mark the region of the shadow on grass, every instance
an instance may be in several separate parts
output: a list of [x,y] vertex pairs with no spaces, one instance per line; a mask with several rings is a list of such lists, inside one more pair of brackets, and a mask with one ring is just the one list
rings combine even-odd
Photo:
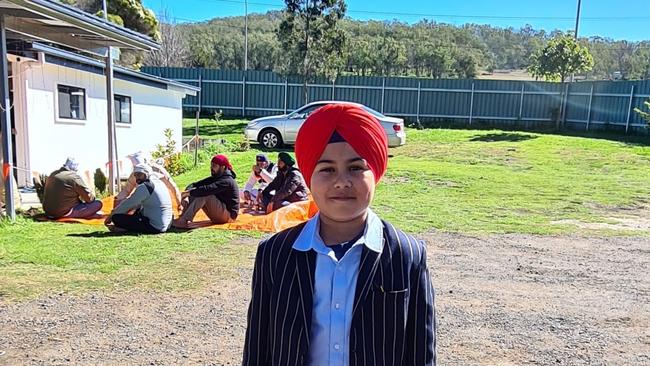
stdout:
[[66,234],[66,236],[70,237],[93,238],[103,238],[112,237],[129,236],[150,235],[154,234],[142,234],[130,232],[121,232],[99,231],[94,232],[86,233],[74,233]]
[[429,122],[423,123],[423,130],[436,129],[469,130],[500,130],[513,133],[532,133],[544,135],[550,135],[576,137],[613,141],[622,143],[631,147],[636,146],[650,146],[650,128],[647,132],[640,132],[636,135],[613,131],[586,131],[566,129],[558,131],[548,128],[539,128],[519,126],[509,126],[493,124],[483,124],[477,123],[470,126],[466,123],[458,122],[442,121],[444,122]]
[[481,135],[477,135],[471,138],[470,141],[477,142],[519,142],[538,138],[537,136],[525,134],[513,133],[490,133],[492,134]]

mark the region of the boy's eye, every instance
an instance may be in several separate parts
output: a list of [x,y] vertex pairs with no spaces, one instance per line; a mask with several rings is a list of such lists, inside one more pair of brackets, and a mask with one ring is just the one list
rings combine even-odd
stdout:
[[318,171],[321,172],[329,173],[334,172],[334,168],[330,167],[325,167],[327,168],[322,168]]

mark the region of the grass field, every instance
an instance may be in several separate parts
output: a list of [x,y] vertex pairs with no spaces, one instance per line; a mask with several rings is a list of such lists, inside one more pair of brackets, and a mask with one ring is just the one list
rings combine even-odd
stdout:
[[[427,130],[407,130],[407,145],[390,151],[389,171],[379,186],[373,207],[378,214],[407,231],[420,234],[435,230],[469,233],[506,233],[616,235],[648,235],[648,230],[614,230],[607,228],[589,229],[573,223],[615,223],[619,215],[633,215],[646,209],[650,192],[650,146],[600,139],[513,132],[431,129]],[[251,261],[251,250],[239,250],[231,244],[247,237],[260,238],[260,233],[229,232],[216,230],[198,230],[186,233],[172,232],[157,236],[124,236],[108,233],[103,227],[35,222],[22,217],[16,224],[0,223],[0,299],[13,300],[33,297],[44,293],[60,291],[72,292],[99,289],[121,290],[133,288],[180,290],[201,286],[210,274],[235,271],[242,261]],[[245,120],[219,121],[201,120],[200,134],[207,138],[221,138],[233,143],[240,142]],[[259,150],[254,145],[251,150],[228,153],[238,175],[238,183],[243,184]],[[208,160],[204,159],[199,166],[175,178],[181,187],[209,174]],[[185,134],[193,134],[193,120],[185,120]]]

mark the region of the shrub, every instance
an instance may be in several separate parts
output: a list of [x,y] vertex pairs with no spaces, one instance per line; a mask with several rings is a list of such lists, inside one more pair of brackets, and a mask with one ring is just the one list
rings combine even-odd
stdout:
[[104,194],[107,186],[108,180],[106,176],[101,169],[97,168],[94,174],[94,183],[95,187],[100,194]]
[[172,175],[181,175],[185,170],[181,161],[181,153],[176,151],[176,142],[173,138],[173,131],[170,129],[164,129],[165,143],[156,145],[156,149],[151,154],[152,158],[156,159],[161,158],[164,160],[164,165],[167,171]]

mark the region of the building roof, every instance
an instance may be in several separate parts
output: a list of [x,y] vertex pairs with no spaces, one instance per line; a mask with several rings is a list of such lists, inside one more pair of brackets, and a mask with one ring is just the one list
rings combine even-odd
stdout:
[[[24,51],[42,52],[45,56],[45,63],[55,64],[61,66],[77,69],[82,71],[100,74],[104,73],[105,62],[101,61],[75,53],[39,43],[34,43],[20,47]],[[200,89],[199,87],[183,83],[153,75],[128,69],[123,67],[114,66],[114,78],[159,88],[179,91],[188,95],[195,96]]]
[[80,50],[88,51],[104,49],[109,46],[127,49],[150,51],[159,49],[160,45],[149,37],[134,31],[115,24],[71,6],[66,5],[54,0],[0,0],[0,12],[4,15],[8,38],[19,39],[30,41],[38,40],[56,43]]

